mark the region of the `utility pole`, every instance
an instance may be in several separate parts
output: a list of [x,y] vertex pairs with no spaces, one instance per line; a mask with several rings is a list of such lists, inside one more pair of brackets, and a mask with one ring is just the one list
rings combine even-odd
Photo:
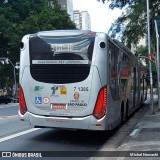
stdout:
[[152,116],[154,113],[155,115],[155,112],[153,104],[153,83],[152,70],[151,55],[151,49],[150,34],[150,23],[149,8],[149,0],[145,0],[147,1],[147,21],[148,35],[148,50],[149,64],[149,68],[150,82],[150,108]]
[[158,88],[158,109],[160,112],[160,58],[159,53],[160,55],[159,48],[159,41],[160,43],[159,38],[159,34],[160,22],[160,18],[157,18],[155,21],[156,36],[157,42],[157,74]]

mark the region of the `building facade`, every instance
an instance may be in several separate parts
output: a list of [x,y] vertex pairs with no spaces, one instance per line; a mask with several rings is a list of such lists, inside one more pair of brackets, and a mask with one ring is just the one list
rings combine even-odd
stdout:
[[91,19],[89,13],[86,11],[81,11],[81,12],[78,10],[76,10],[72,13],[74,13],[74,16],[73,16],[75,24],[76,24],[76,28],[78,29],[87,30],[91,30]]
[[[61,7],[61,9],[67,11],[67,12],[70,16],[70,17],[73,22],[73,4],[72,0],[58,0],[58,2]],[[49,5],[53,7],[54,6],[54,2],[52,0],[48,0],[48,5]]]
[[72,21],[73,19],[73,4],[72,0],[58,0],[58,2],[61,6],[62,10],[66,10],[69,15],[70,15]]
[[75,10],[73,13],[73,18],[75,25],[76,23],[76,28],[79,29],[81,29],[82,24],[80,23],[82,23],[81,20],[81,14],[79,10]]
[[91,21],[89,13],[86,11],[82,11],[81,14],[81,19],[82,23],[81,27],[82,25],[81,29],[86,30],[91,30]]

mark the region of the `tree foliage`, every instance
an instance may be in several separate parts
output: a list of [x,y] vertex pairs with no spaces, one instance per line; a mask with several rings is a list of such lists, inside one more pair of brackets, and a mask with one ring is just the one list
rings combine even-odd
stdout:
[[[0,52],[0,56],[9,58],[13,63],[14,65],[18,60],[19,62],[20,52],[19,46],[21,40],[24,35],[33,33],[44,30],[66,29],[75,29],[75,25],[71,20],[69,16],[66,12],[67,11],[62,11],[56,0],[54,0],[54,7],[52,6],[48,6],[48,0],[8,0],[8,2],[4,0],[0,0]],[[0,65],[0,78],[3,83],[6,79],[6,77],[11,77],[13,80],[13,67],[10,65]],[[7,70],[8,72],[5,71]]]
[[[131,47],[131,44],[137,45],[140,39],[146,37],[147,37],[147,0],[102,0],[103,4],[106,1],[110,2],[109,8],[112,9],[116,8],[123,9],[123,12],[121,16],[117,18],[117,19],[112,25],[109,30],[108,34],[113,38],[117,38],[121,40],[126,43],[129,48]],[[151,52],[154,53],[156,49],[155,50],[156,42],[156,37],[154,28],[154,20],[158,17],[160,16],[160,1],[158,0],[149,0],[149,4],[150,10],[149,15],[150,13],[150,23],[151,43]],[[143,56],[148,57],[148,51],[147,47],[143,46],[139,46],[137,49],[136,54],[137,52],[138,56]],[[157,84],[156,64],[152,66],[153,81],[153,85]],[[148,61],[146,61],[146,68],[148,68]],[[141,61],[145,61],[144,59]],[[149,72],[148,70],[148,74],[149,76]]]
[[[124,11],[120,17],[114,22],[109,31],[109,35],[114,38],[117,37],[121,39],[122,41],[127,43],[129,48],[132,42],[132,44],[137,44],[141,38],[146,37],[147,29],[147,13],[146,0],[103,0],[105,1],[109,1],[110,3],[109,7],[112,9],[117,8],[123,9]],[[155,38],[154,26],[154,21],[158,15],[159,17],[160,15],[160,9],[159,11],[160,5],[160,1],[158,0],[151,0],[149,1],[150,11],[150,21],[151,35],[152,49],[154,49],[155,43]]]
[[147,47],[146,47],[142,45],[141,44],[138,48],[137,46],[137,52],[139,56],[146,56],[146,58],[148,54],[147,51],[148,51]]

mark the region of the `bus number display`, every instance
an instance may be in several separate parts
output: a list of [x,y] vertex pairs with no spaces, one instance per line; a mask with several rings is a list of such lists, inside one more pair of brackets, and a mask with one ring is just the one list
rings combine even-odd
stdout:
[[89,90],[88,87],[74,87],[74,91],[78,90],[79,91],[88,91]]

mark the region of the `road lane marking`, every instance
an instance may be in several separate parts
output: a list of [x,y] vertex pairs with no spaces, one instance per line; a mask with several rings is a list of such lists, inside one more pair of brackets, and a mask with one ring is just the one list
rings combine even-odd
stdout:
[[131,136],[135,136],[135,135],[139,130],[140,129],[137,129],[133,130],[133,132],[129,135]]
[[34,128],[24,131],[22,131],[22,132],[11,135],[0,139],[0,142],[3,142],[17,137],[30,133],[40,129],[42,128]]
[[0,119],[9,118],[18,117],[18,115],[3,115],[5,116],[0,116]]

